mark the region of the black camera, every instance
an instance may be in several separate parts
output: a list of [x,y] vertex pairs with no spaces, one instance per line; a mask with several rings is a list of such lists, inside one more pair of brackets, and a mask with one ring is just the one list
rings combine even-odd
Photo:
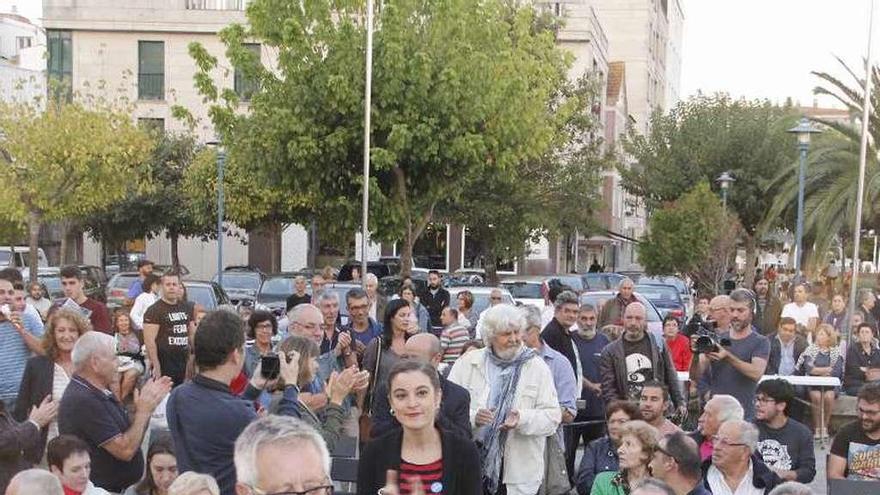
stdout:
[[722,347],[727,347],[731,345],[730,339],[726,337],[720,337],[716,331],[716,325],[714,321],[706,321],[701,318],[699,314],[695,314],[687,324],[684,332],[687,337],[698,336],[692,347],[692,351],[696,353],[706,353],[717,352]]

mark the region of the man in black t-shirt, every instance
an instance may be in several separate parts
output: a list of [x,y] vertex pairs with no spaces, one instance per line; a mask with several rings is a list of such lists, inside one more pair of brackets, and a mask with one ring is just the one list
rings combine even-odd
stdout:
[[167,273],[162,276],[162,298],[148,308],[144,316],[143,334],[153,378],[167,376],[172,379],[174,386],[180,385],[185,379],[187,361],[189,357],[189,343],[194,331],[193,317],[190,307],[181,299],[182,291],[179,275],[172,273]]
[[858,395],[858,413],[859,419],[844,426],[835,436],[827,463],[827,479],[833,479],[876,480],[880,479],[880,382],[871,382],[862,387]]
[[759,431],[759,438],[757,450],[764,463],[784,481],[795,481],[806,484],[811,483],[816,475],[814,445],[812,434],[806,426],[788,417],[788,409],[795,399],[795,392],[793,386],[781,378],[762,381],[758,386],[755,398],[756,410],[756,425]]
[[286,299],[286,308],[285,312],[288,312],[299,304],[307,304],[311,302],[312,296],[306,292],[307,284],[306,280],[304,276],[296,276],[294,280],[294,286],[295,292]]

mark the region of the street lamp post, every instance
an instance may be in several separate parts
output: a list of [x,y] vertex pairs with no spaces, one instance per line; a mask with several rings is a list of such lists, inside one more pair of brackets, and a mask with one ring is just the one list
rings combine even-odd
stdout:
[[372,60],[373,50],[373,0],[367,0],[366,13],[366,42],[365,65],[364,124],[363,175],[362,218],[361,251],[361,286],[366,289],[366,278],[368,266],[367,255],[369,208],[370,147],[371,115]]
[[726,213],[727,205],[727,199],[728,191],[733,182],[737,181],[728,171],[724,171],[716,180],[717,183],[719,183],[721,190],[723,207]]
[[797,214],[796,237],[795,273],[801,276],[804,211],[805,179],[806,158],[810,142],[811,134],[822,132],[812,126],[807,118],[801,118],[797,126],[787,131],[796,135],[798,140],[798,147],[800,154],[798,182],[798,203]]
[[223,282],[223,223],[225,202],[224,193],[224,173],[226,157],[226,153],[219,141],[211,141],[205,144],[216,148],[217,158],[217,219],[217,283],[222,286]]

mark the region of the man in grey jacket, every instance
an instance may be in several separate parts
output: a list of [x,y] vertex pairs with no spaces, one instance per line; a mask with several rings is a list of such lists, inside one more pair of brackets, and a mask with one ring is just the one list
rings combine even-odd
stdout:
[[624,314],[624,332],[621,337],[604,348],[600,357],[600,369],[602,396],[606,404],[614,400],[639,400],[642,384],[651,380],[655,380],[667,386],[670,391],[672,401],[676,408],[683,412],[686,408],[677,380],[677,374],[665,343],[647,332],[646,309],[639,301],[627,305]]

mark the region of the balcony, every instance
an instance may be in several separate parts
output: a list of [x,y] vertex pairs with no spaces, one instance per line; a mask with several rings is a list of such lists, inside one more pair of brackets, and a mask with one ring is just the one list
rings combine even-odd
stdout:
[[185,0],[185,10],[216,10],[225,11],[229,10],[234,11],[244,11],[251,0]]

